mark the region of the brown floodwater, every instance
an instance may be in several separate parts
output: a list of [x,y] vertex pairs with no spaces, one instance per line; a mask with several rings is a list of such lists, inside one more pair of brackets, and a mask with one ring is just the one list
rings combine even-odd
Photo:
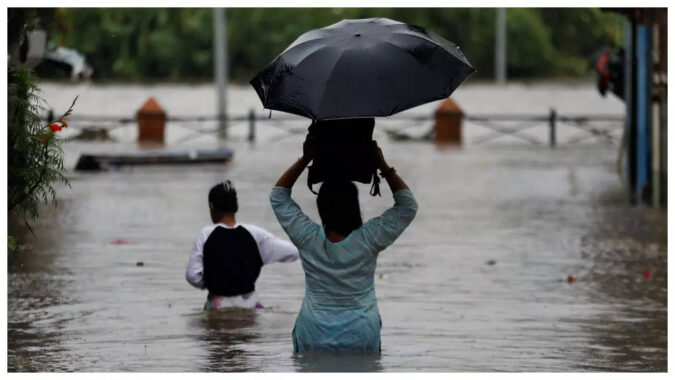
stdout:
[[[224,144],[235,151],[234,160],[226,165],[123,167],[100,173],[69,172],[71,188],[58,186],[58,207],[44,206],[39,220],[32,222],[35,238],[12,217],[11,230],[22,237],[26,249],[9,258],[8,289],[8,370],[13,371],[566,371],[667,371],[667,224],[665,212],[627,205],[622,181],[615,169],[617,145],[593,143],[551,149],[522,143],[440,148],[425,142],[394,142],[375,131],[386,157],[411,187],[420,205],[417,217],[401,237],[379,256],[375,282],[382,322],[382,356],[312,354],[292,355],[291,331],[304,294],[304,280],[300,262],[264,266],[256,287],[265,309],[206,313],[202,309],[206,294],[189,286],[183,277],[191,246],[200,228],[209,223],[206,195],[210,186],[229,177],[238,188],[240,207],[238,221],[255,224],[285,237],[268,203],[269,192],[278,175],[300,155],[302,135],[265,139],[253,144],[234,138]],[[79,153],[138,150],[132,139],[101,143],[67,142],[67,165],[72,168]],[[368,196],[368,185],[359,185],[363,219],[374,217],[391,205],[393,199],[385,184],[381,199]],[[294,189],[294,198],[311,217],[318,219],[314,195],[308,191],[303,173]],[[219,144],[201,140],[194,145],[205,149]]]

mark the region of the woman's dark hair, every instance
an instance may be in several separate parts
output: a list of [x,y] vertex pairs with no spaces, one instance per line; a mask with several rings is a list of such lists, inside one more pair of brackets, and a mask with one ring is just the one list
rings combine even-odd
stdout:
[[236,213],[238,210],[237,194],[233,184],[228,180],[227,180],[212,187],[209,192],[208,199],[209,201],[217,211],[226,212],[231,212]]
[[362,225],[362,221],[358,197],[358,191],[355,185],[349,180],[344,180],[333,179],[324,181],[318,193],[317,201],[317,205],[320,217],[324,228],[345,236]]

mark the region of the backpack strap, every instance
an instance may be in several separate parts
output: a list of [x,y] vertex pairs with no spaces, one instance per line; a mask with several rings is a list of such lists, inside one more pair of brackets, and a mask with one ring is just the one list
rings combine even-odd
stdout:
[[377,175],[376,171],[373,172],[372,183],[373,183],[370,191],[370,195],[372,196],[376,196],[376,195],[381,197],[381,195],[379,187],[380,179]]
[[[380,188],[379,190],[380,179],[377,174],[377,169],[374,163],[374,155],[377,148],[377,143],[375,140],[371,140],[370,145],[371,143],[371,150],[373,155],[371,159],[371,164],[373,169],[372,176],[372,184],[370,194],[372,196],[376,196],[376,195],[381,197]],[[374,126],[374,119],[372,119],[372,124],[369,130],[372,136],[372,130]]]
[[312,174],[311,174],[314,168],[314,165],[308,167],[307,183],[309,189],[313,194],[318,195],[318,193],[313,190],[311,180],[313,178]]

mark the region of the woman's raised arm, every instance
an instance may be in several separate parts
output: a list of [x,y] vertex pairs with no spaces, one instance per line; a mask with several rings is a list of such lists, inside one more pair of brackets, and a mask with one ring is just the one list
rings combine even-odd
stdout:
[[375,160],[377,168],[379,169],[382,177],[385,178],[392,192],[395,193],[399,190],[408,189],[407,184],[399,177],[394,168],[389,166],[386,162],[381,149],[375,144]]
[[275,185],[277,187],[292,188],[300,175],[314,157],[317,148],[316,141],[308,136],[303,144],[303,156],[301,157],[284,172],[278,180]]
[[416,200],[406,184],[396,173],[394,169],[387,164],[379,147],[375,147],[375,160],[377,167],[380,171],[382,176],[386,179],[394,197],[395,204],[380,216],[372,219],[365,223],[361,229],[364,243],[372,252],[376,253],[381,251],[394,242],[403,232],[412,221],[416,215],[418,206]]
[[303,246],[306,241],[315,235],[315,230],[320,227],[303,213],[299,206],[295,203],[291,197],[291,190],[293,186],[302,172],[313,158],[316,147],[313,140],[308,137],[303,145],[303,156],[290,166],[281,176],[276,183],[270,195],[270,199],[271,205],[280,224],[291,240],[298,247]]

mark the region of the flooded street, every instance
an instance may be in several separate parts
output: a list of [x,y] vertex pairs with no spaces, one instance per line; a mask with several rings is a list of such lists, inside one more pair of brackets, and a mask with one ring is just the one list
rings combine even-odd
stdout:
[[[265,308],[212,314],[201,311],[207,294],[188,285],[183,276],[191,247],[201,227],[210,223],[206,198],[209,187],[226,178],[233,180],[239,195],[238,222],[256,224],[286,239],[267,200],[274,181],[301,153],[302,134],[288,134],[273,119],[259,129],[257,143],[245,142],[246,126],[234,126],[224,146],[234,150],[234,160],[226,165],[124,167],[100,173],[68,172],[72,188],[57,186],[59,207],[43,206],[40,219],[31,224],[37,239],[18,225],[13,227],[28,246],[24,252],[10,256],[8,280],[8,371],[437,371],[667,371],[667,225],[665,212],[627,205],[622,180],[616,172],[617,145],[594,142],[552,148],[515,141],[445,149],[422,141],[392,142],[378,125],[374,135],[388,160],[409,185],[419,202],[418,216],[400,238],[379,256],[375,282],[382,322],[382,356],[292,355],[291,331],[304,294],[304,280],[300,262],[265,266],[255,287]],[[153,87],[146,89],[103,88],[86,89],[48,84],[43,92],[57,110],[73,99],[69,95],[85,92],[75,113],[130,116],[151,93],[176,115],[213,113],[211,93],[202,88]],[[600,98],[593,88],[511,88],[518,96],[502,100],[503,90],[480,86],[459,90],[457,97],[468,113],[547,112],[551,104],[568,113],[620,114],[621,103]],[[73,142],[64,143],[67,168],[72,169],[80,153],[137,151],[134,125],[113,132],[114,142]],[[191,131],[169,124],[166,149],[213,148],[221,146],[210,134],[186,141]],[[368,196],[369,185],[358,184],[364,220],[377,216],[393,203],[388,186],[382,186],[382,198]],[[294,198],[311,218],[319,220],[314,195],[307,190],[305,173],[292,190]],[[232,111],[242,115],[256,103],[249,92],[231,93]],[[434,110],[431,104],[412,111],[427,114]],[[464,134],[469,142],[476,129],[467,127]],[[571,132],[560,131],[561,141]]]

